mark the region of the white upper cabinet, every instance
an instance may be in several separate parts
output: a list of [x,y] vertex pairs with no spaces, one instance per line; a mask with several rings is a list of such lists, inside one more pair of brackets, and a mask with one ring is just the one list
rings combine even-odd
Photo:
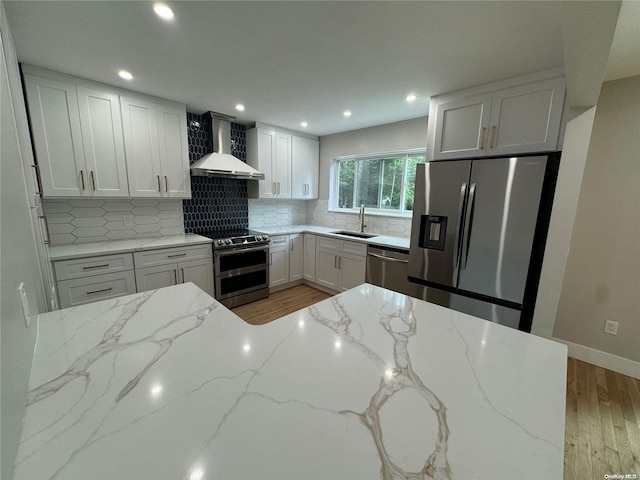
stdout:
[[563,77],[542,82],[501,90],[493,94],[489,135],[487,149],[487,154],[509,154],[556,150],[564,102],[565,83]]
[[125,147],[128,166],[128,176],[131,196],[156,197],[161,196],[162,188],[158,135],[156,107],[154,103],[131,97],[120,97],[121,105]]
[[292,138],[291,187],[291,198],[298,199],[316,199],[318,195],[319,155],[319,142],[313,139],[304,137],[293,136]]
[[265,179],[258,181],[257,188],[254,181],[249,183],[250,195],[255,198],[291,198],[291,163],[292,141],[291,135],[271,129],[259,128],[247,130],[247,163],[265,175]]
[[459,94],[454,93],[431,98],[434,105],[431,112],[435,121],[435,127],[429,129],[428,154],[430,159],[435,160],[553,151],[557,149],[564,103],[565,83],[563,77],[518,85],[493,91],[471,94],[467,91]]
[[43,195],[65,197],[85,196],[114,197],[164,197],[191,198],[186,123],[186,106],[149,97],[25,64],[23,68],[34,144],[42,182]]
[[291,145],[292,139],[291,135],[275,131],[275,145],[274,162],[272,166],[273,170],[272,173],[275,185],[275,190],[276,198],[291,198]]
[[75,85],[55,80],[25,74],[25,82],[35,151],[40,172],[44,196],[74,197],[86,194],[87,178],[77,97]]
[[190,174],[188,152],[187,127],[186,109],[173,107],[166,105],[156,104],[160,161],[164,185],[164,196],[183,198],[191,198],[191,191]]
[[191,194],[186,126],[186,110],[152,102],[142,98],[122,96],[121,100],[125,148],[127,157],[130,192],[131,197],[166,197],[189,198]]
[[86,165],[89,177],[90,192],[97,196],[113,196],[126,197],[129,193],[127,178],[127,171],[122,131],[122,125],[118,95],[111,93],[79,86],[77,86],[77,93]]
[[436,115],[437,128],[434,147],[434,159],[463,158],[484,155],[486,132],[489,124],[492,94],[482,94],[441,103],[437,104]]
[[317,139],[299,136],[273,128],[258,126],[247,131],[247,163],[261,172],[265,175],[265,179],[255,182],[249,182],[249,198],[261,198],[288,199],[293,198],[306,199],[317,198],[318,173],[319,169],[318,143]]

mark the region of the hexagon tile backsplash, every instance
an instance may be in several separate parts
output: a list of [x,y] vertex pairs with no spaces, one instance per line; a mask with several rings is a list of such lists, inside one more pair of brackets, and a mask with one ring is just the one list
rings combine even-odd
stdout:
[[152,199],[94,199],[78,198],[76,199],[43,199],[43,208],[48,220],[51,245],[57,245],[123,239],[157,237],[184,233],[183,206],[182,200]]

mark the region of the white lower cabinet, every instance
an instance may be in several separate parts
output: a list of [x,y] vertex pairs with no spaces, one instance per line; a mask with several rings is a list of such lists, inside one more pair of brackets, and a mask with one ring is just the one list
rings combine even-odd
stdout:
[[138,292],[175,285],[181,283],[191,282],[213,297],[214,293],[212,248],[209,244],[190,247],[182,247],[136,252],[134,254],[135,273]]
[[278,236],[272,236],[269,248],[269,287],[275,287],[289,283],[290,274],[289,271],[289,235],[280,235]]
[[136,283],[138,287],[138,291],[145,291],[183,283],[191,282],[209,294],[213,296],[213,262],[211,257],[207,259],[194,260],[141,268],[135,270]]
[[132,270],[129,271],[107,274],[96,275],[72,280],[57,281],[59,299],[61,308],[66,308],[124,295],[136,293],[136,285],[134,273]]
[[330,248],[318,247],[316,251],[316,283],[323,286],[334,290],[338,290],[337,250]]
[[289,238],[289,279],[291,282],[295,281],[302,280],[303,276],[304,252],[304,234],[292,234]]
[[315,267],[316,283],[332,290],[344,291],[359,285],[365,282],[367,244],[356,242],[344,241],[328,237],[318,236],[316,243],[316,263]]
[[54,270],[56,277],[60,308],[65,308],[133,293],[136,293],[136,285],[133,267],[133,260],[131,252],[122,254],[107,255],[85,258],[66,260],[54,262]]
[[115,297],[174,285],[181,283],[191,282],[213,297],[214,287],[212,249],[210,244],[181,247],[88,257],[53,262],[57,285],[60,308],[65,308]]
[[316,282],[316,235],[305,233],[304,236],[303,271],[303,279],[311,282]]

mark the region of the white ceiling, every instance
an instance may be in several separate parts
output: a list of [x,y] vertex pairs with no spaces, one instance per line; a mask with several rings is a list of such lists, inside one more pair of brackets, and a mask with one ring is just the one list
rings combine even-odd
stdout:
[[[428,96],[564,65],[563,38],[563,1],[487,2],[483,1],[351,2],[187,1],[167,2],[175,12],[175,20],[166,23],[154,14],[151,2],[135,1],[4,1],[20,61],[186,103],[189,111],[199,113],[209,110],[236,116],[241,123],[260,121],[300,131],[301,120],[309,122],[308,133],[323,135],[424,116],[428,113]],[[131,71],[135,78],[129,83],[115,76],[120,67]],[[584,2],[568,2],[564,11],[578,11]],[[403,100],[408,93],[415,93],[419,99],[411,105]],[[239,102],[247,106],[244,113],[235,112],[234,105]],[[346,108],[354,113],[348,120],[341,115]]]

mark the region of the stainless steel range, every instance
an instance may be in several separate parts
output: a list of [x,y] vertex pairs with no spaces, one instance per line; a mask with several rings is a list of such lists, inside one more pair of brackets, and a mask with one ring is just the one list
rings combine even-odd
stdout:
[[258,300],[269,296],[269,237],[261,232],[246,229],[232,231],[199,233],[204,236],[213,239],[215,298],[227,307],[231,308]]

